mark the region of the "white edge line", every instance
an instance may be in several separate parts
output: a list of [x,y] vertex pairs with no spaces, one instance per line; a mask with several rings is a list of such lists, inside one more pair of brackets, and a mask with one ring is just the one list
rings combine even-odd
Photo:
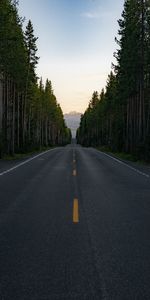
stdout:
[[139,174],[144,176],[148,178],[150,177],[150,175],[147,174],[133,167],[122,161],[118,159],[113,157],[114,156],[109,155],[104,152],[99,151],[101,152],[101,153],[110,158],[114,160],[123,165],[125,165],[125,166]]
[[13,171],[14,170],[27,163],[37,158],[38,157],[39,157],[49,152],[58,149],[56,148],[52,149],[51,149],[43,152],[31,158],[30,158],[19,164],[18,164],[15,166],[1,173],[0,172],[0,176],[2,176]]

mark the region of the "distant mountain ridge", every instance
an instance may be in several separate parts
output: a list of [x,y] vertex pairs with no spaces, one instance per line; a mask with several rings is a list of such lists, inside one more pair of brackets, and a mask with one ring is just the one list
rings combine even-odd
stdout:
[[67,127],[69,127],[70,128],[72,133],[72,137],[75,138],[76,136],[76,131],[78,128],[80,124],[81,115],[82,115],[81,113],[74,111],[72,111],[72,112],[64,114],[64,116],[66,123]]
[[81,117],[81,113],[80,112],[72,111],[68,113],[65,113],[65,116],[75,116],[80,115]]

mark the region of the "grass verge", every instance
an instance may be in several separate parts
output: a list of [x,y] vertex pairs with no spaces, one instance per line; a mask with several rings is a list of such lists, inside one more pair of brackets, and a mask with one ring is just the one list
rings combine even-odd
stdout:
[[32,155],[44,152],[45,151],[55,148],[56,147],[41,147],[40,149],[27,152],[23,153],[16,153],[13,155],[4,155],[2,158],[2,160],[6,160],[9,161],[22,159],[30,157]]
[[102,146],[100,147],[96,147],[96,149],[100,151],[105,152],[114,156],[117,158],[124,160],[130,161],[131,162],[135,162],[141,165],[144,165],[149,166],[150,164],[150,163],[146,162],[147,161],[137,159],[135,156],[129,153],[121,152],[113,152],[112,149],[111,151],[109,147]]

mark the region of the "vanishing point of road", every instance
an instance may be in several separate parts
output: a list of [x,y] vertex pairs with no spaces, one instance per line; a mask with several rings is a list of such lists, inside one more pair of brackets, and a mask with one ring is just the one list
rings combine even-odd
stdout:
[[33,156],[25,160],[13,162],[0,161],[0,300],[106,300],[132,300],[150,299],[150,172],[148,167],[137,166],[119,160],[114,157],[91,148],[85,148],[73,144],[65,147],[52,149],[44,153]]

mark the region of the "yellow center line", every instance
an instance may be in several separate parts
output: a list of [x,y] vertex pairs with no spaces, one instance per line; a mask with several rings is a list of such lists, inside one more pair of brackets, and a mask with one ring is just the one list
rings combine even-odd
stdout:
[[73,202],[73,223],[78,223],[79,221],[79,206],[78,199],[75,198]]
[[76,176],[77,174],[77,172],[75,168],[73,171],[73,176]]

